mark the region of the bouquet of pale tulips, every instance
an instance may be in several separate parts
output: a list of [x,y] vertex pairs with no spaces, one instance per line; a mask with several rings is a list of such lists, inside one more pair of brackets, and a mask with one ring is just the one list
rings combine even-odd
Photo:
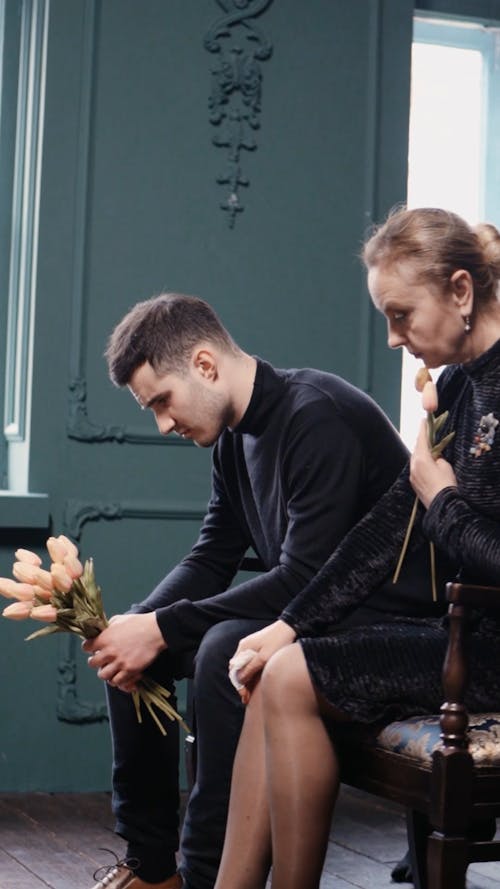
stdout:
[[[428,441],[432,456],[436,459],[455,435],[454,430],[438,441],[436,436],[448,417],[448,410],[436,417],[435,415],[438,405],[438,395],[436,386],[427,367],[425,366],[418,370],[415,379],[415,389],[422,394],[422,406],[426,412]],[[416,496],[399,558],[393,578],[393,583],[397,583],[408,546],[411,533],[416,517],[418,502],[418,496]],[[432,595],[433,601],[437,601],[437,597],[434,544],[430,540],[431,579]]]
[[[108,624],[103,606],[100,588],[96,584],[92,559],[87,560],[83,566],[78,557],[78,549],[70,539],[63,535],[48,538],[46,546],[51,560],[50,570],[45,570],[38,555],[28,550],[18,549],[15,554],[17,560],[13,566],[14,579],[0,577],[0,594],[15,601],[3,610],[3,617],[18,620],[30,618],[44,622],[48,625],[27,636],[27,641],[38,637],[61,632],[71,632],[85,639],[95,638]],[[154,709],[160,710],[171,720],[177,720],[187,732],[188,727],[169,702],[170,692],[144,675],[132,695],[138,721],[142,722],[141,703],[145,706],[162,733],[166,732]]]

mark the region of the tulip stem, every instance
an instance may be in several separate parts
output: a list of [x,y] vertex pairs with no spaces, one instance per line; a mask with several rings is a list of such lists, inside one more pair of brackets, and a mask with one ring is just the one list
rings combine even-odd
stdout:
[[403,544],[392,582],[393,584],[397,583],[401,569],[407,550],[412,529],[415,521],[418,504],[418,496],[416,496],[414,502],[410,518],[406,532]]
[[432,598],[433,602],[437,602],[436,572],[435,555],[435,550],[434,543],[430,540],[430,550],[431,572],[431,576]]
[[429,447],[431,451],[435,444],[435,427],[434,416],[432,412],[427,412],[428,441]]

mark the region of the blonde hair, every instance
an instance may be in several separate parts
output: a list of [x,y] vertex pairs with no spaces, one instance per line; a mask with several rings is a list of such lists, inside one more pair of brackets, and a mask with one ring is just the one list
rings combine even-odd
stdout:
[[500,272],[500,233],[493,224],[485,223],[472,227],[454,212],[435,208],[421,208],[410,210],[399,207],[391,211],[386,221],[374,229],[365,243],[361,256],[367,269],[377,266],[390,265],[399,261],[411,261],[418,280],[436,285],[443,294],[450,289],[450,278],[457,269],[466,269],[470,274],[473,282],[475,298],[479,307],[496,299]]

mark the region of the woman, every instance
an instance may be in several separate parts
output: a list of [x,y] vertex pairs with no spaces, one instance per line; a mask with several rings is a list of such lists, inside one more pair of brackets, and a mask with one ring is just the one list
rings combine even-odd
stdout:
[[[387,319],[389,347],[405,347],[430,369],[449,364],[438,379],[439,411],[450,412],[438,436],[455,433],[441,456],[433,459],[424,419],[409,466],[377,505],[348,535],[315,579],[295,598],[274,624],[241,640],[236,656],[249,649],[257,653],[238,672],[247,704],[245,722],[235,761],[225,848],[215,889],[259,889],[264,886],[272,860],[272,889],[316,889],[319,884],[340,775],[333,742],[336,722],[374,723],[437,710],[441,702],[441,669],[447,638],[443,584],[460,572],[463,579],[500,584],[500,431],[496,434],[500,411],[500,234],[493,226],[481,225],[474,230],[454,214],[438,209],[396,210],[366,243],[363,253],[371,299]],[[480,615],[471,638],[472,655],[482,667],[470,689],[468,705],[477,711],[496,707],[500,691],[500,670],[496,664],[500,627]],[[392,583],[415,496],[420,504],[398,580]],[[433,542],[436,558],[438,601],[433,601],[428,542]]]

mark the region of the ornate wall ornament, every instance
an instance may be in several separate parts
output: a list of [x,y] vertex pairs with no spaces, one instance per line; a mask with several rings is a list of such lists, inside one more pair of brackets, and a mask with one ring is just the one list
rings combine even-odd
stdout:
[[204,47],[210,52],[218,55],[217,65],[211,69],[212,85],[209,101],[210,123],[219,128],[212,140],[213,144],[227,149],[227,170],[216,178],[218,183],[229,186],[227,197],[219,206],[228,214],[229,227],[234,227],[236,215],[245,209],[240,201],[240,186],[248,186],[249,180],[242,172],[240,161],[241,152],[256,150],[256,141],[253,134],[260,126],[262,83],[261,62],[269,59],[272,53],[272,45],[262,32],[251,20],[260,15],[271,4],[272,0],[215,0],[226,14],[214,23],[204,39]]

